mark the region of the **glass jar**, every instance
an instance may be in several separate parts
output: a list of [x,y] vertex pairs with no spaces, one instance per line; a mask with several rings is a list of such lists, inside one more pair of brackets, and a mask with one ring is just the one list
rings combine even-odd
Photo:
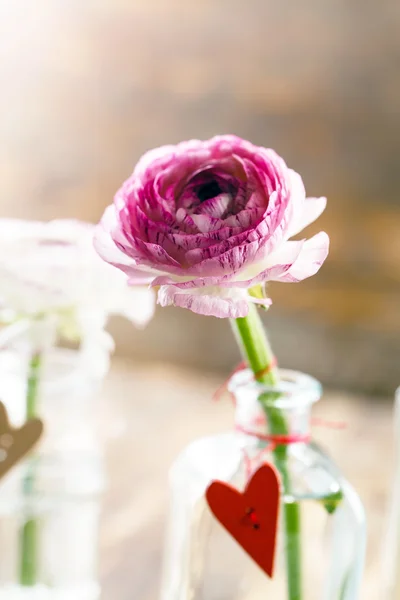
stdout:
[[[365,548],[365,518],[362,505],[356,493],[324,451],[309,439],[311,406],[320,398],[321,388],[318,382],[309,376],[294,371],[281,371],[281,383],[272,389],[255,382],[249,371],[241,371],[232,378],[229,388],[234,398],[236,407],[236,431],[195,441],[178,458],[171,471],[172,498],[166,548],[161,600],[321,600],[357,600],[363,568]],[[242,491],[252,473],[264,462],[275,463],[281,475],[281,516],[278,533],[277,558],[272,580],[262,571],[212,515],[205,499],[205,490],[213,479],[227,482]],[[269,437],[277,421],[290,443]]]
[[[100,590],[97,575],[98,535],[101,500],[105,487],[102,441],[98,431],[102,424],[99,397],[100,386],[108,369],[109,357],[106,348],[94,347],[90,353],[86,347],[79,350],[51,348],[43,354],[39,374],[36,414],[44,421],[44,434],[31,456],[10,470],[0,483],[0,600],[97,600]],[[0,352],[0,398],[6,406],[13,427],[18,427],[27,419],[27,402],[30,354],[28,345],[19,342],[8,346]]]
[[[101,452],[101,445],[99,441],[99,432],[104,420],[103,409],[99,395],[104,378],[109,368],[109,356],[106,349],[96,348],[91,352],[54,347],[43,355],[42,363],[39,373],[37,414],[45,423],[45,430],[38,451],[43,455],[58,453],[92,453]],[[10,421],[15,428],[21,426],[27,419],[27,391],[29,375],[29,353],[25,347],[18,346],[0,352],[0,398],[6,407]]]
[[[98,536],[101,498],[104,488],[104,471],[100,460],[83,456],[80,461],[75,457],[69,460],[65,454],[64,458],[33,458],[14,469],[4,479],[0,486],[0,600],[99,600],[100,590],[97,574]],[[26,573],[32,573],[32,564],[34,569],[34,580],[26,581]],[[24,539],[29,541],[28,548],[24,547]],[[31,483],[28,490],[26,484],[27,480]],[[27,530],[31,537],[25,538]]]

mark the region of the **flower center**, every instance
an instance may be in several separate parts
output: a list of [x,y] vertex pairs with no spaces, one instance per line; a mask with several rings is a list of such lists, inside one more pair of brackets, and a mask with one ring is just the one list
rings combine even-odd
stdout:
[[202,185],[197,189],[196,194],[198,198],[201,202],[211,199],[217,196],[223,192],[220,186],[216,180],[211,181],[206,183]]

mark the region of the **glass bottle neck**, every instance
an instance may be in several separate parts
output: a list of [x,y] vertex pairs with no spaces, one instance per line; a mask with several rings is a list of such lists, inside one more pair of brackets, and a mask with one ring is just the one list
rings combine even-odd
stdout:
[[313,405],[319,398],[321,394],[321,386],[317,381],[307,375],[292,371],[280,371],[281,380],[279,384],[273,388],[255,382],[250,371],[246,370],[235,374],[230,383],[229,387],[235,399],[235,426],[238,431],[261,438],[272,434],[289,436],[294,441],[304,441],[309,437],[311,429],[311,410]]

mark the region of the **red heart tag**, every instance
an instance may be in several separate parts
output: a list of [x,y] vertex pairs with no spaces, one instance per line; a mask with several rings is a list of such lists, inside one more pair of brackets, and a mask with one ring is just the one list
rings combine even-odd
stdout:
[[242,493],[225,482],[219,481],[212,481],[206,492],[206,499],[211,510],[215,517],[257,564],[272,578],[273,574],[280,500],[280,483],[278,471],[270,464],[264,464],[255,472]]

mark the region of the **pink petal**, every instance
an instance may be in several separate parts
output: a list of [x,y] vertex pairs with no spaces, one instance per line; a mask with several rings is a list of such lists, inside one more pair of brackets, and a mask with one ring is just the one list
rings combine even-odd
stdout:
[[261,208],[246,208],[234,215],[232,215],[224,219],[224,227],[233,227],[238,228],[242,231],[251,227],[257,227],[260,223],[265,213],[265,207]]
[[222,222],[218,217],[218,219],[210,215],[206,214],[193,214],[189,216],[195,224],[198,229],[202,234],[211,232],[215,230],[220,230]]
[[207,214],[212,217],[217,219],[221,219],[225,214],[227,210],[231,205],[232,199],[229,194],[221,194],[218,196],[210,199],[202,203],[200,209],[199,214]]
[[286,226],[287,226],[285,238],[288,239],[291,235],[291,229],[292,223],[296,223],[303,213],[305,204],[306,194],[303,181],[300,175],[292,169],[287,169],[288,182],[288,190],[287,197],[289,201],[286,213],[285,212]]
[[[149,150],[143,154],[137,163],[134,170],[134,175],[137,177],[142,177],[147,170],[154,171],[154,176],[158,174],[162,169],[167,167],[173,160],[174,155],[176,151],[176,147],[172,145],[165,145],[163,146]],[[127,181],[130,181],[130,177]]]
[[[300,253],[297,258],[289,269],[275,280],[283,282],[297,282],[316,274],[327,257],[329,250],[329,237],[325,232],[321,232],[304,242]],[[297,243],[290,241],[283,244],[285,246]]]
[[[225,242],[199,251],[194,250],[187,253],[190,257],[190,262],[195,256],[197,263],[186,270],[186,274],[191,275],[208,277],[229,275],[231,276],[243,268],[246,263],[253,263],[256,259],[257,253],[262,245],[260,240],[230,248],[230,240],[226,240]],[[207,254],[212,256],[208,259]]]
[[302,204],[306,198],[306,194],[305,190],[304,183],[300,174],[293,170],[288,168],[287,170],[289,175],[290,183],[290,193],[291,201],[295,204]]
[[204,248],[200,247],[187,252],[185,258],[188,266],[185,270],[187,275],[207,276],[216,276],[233,275],[248,265],[260,260],[265,256],[270,254],[282,241],[286,225],[284,220],[278,224],[271,226],[270,219],[265,219],[254,229],[247,230],[211,245]]
[[110,264],[116,267],[128,275],[131,283],[142,284],[151,282],[158,273],[153,271],[140,268],[133,259],[120,250],[112,238],[110,232],[114,229],[116,218],[116,213],[115,206],[111,205],[106,210],[100,224],[95,229],[93,244],[95,249],[101,258]]
[[116,216],[116,210],[114,204],[107,207],[100,223],[95,229],[93,241],[94,248],[103,260],[119,268],[132,264],[132,259],[128,257],[121,251],[117,247],[111,235],[113,230],[118,226]]
[[237,318],[246,316],[248,313],[248,302],[246,296],[242,294],[229,291],[229,295],[226,291],[211,288],[199,290],[178,290],[175,286],[161,286],[158,295],[158,302],[162,307],[173,305],[178,307],[187,308],[193,312],[207,316],[214,316],[220,318]]
[[151,287],[166,286],[173,286],[177,288],[177,289],[186,290],[197,288],[202,288],[207,287],[218,286],[223,283],[225,277],[209,277],[193,279],[187,281],[175,280],[170,277],[171,276],[162,275],[155,278],[151,283]]
[[[300,255],[305,241],[300,241],[296,242],[287,242],[276,252],[269,256],[267,260],[259,264],[260,272],[252,278],[243,279],[239,281],[238,280],[222,284],[227,286],[232,285],[249,288],[257,284],[269,281],[281,281],[281,279],[291,268]],[[257,263],[250,268],[254,272],[257,267]],[[245,269],[243,275],[247,274]]]
[[319,198],[306,198],[302,212],[295,218],[290,225],[288,238],[296,235],[313,222],[323,213],[326,207],[327,200],[324,196]]
[[128,284],[133,286],[137,285],[138,286],[148,285],[152,283],[157,273],[158,272],[152,272],[149,270],[137,268],[133,265],[121,269],[128,277]]
[[[224,288],[249,288],[257,284],[270,280],[280,280],[280,277],[287,273],[298,258],[305,243],[304,240],[288,242],[284,243],[279,250],[268,257],[268,260],[253,265],[243,271],[243,278],[239,280],[237,271],[225,274],[223,269],[219,275],[202,277],[200,273],[194,273],[201,276],[185,281],[181,279],[176,280],[168,276],[158,276],[151,284],[152,287],[165,285],[172,286],[183,290],[187,290],[195,288],[213,287]],[[252,277],[248,277],[249,271],[256,274]],[[248,244],[245,248],[249,248]]]
[[[210,232],[203,234],[198,233],[194,235],[189,235],[185,233],[177,233],[173,230],[168,234],[171,241],[174,244],[181,250],[185,252],[198,248],[205,248],[215,244],[216,242],[220,243],[241,233],[243,235],[242,229],[238,228],[224,227],[223,229],[219,229],[218,232]],[[198,217],[200,216],[204,218],[204,215],[195,215]]]
[[290,247],[290,256],[286,257],[287,263],[275,265],[264,269],[260,266],[261,271],[256,276],[242,280],[237,279],[237,274],[209,277],[200,277],[186,281],[176,280],[168,276],[160,276],[155,278],[151,283],[151,287],[154,287],[166,285],[175,287],[181,290],[188,290],[196,288],[202,288],[215,287],[228,289],[247,289],[257,284],[270,280],[277,280],[289,270],[300,253],[303,242],[293,242],[294,246]]

